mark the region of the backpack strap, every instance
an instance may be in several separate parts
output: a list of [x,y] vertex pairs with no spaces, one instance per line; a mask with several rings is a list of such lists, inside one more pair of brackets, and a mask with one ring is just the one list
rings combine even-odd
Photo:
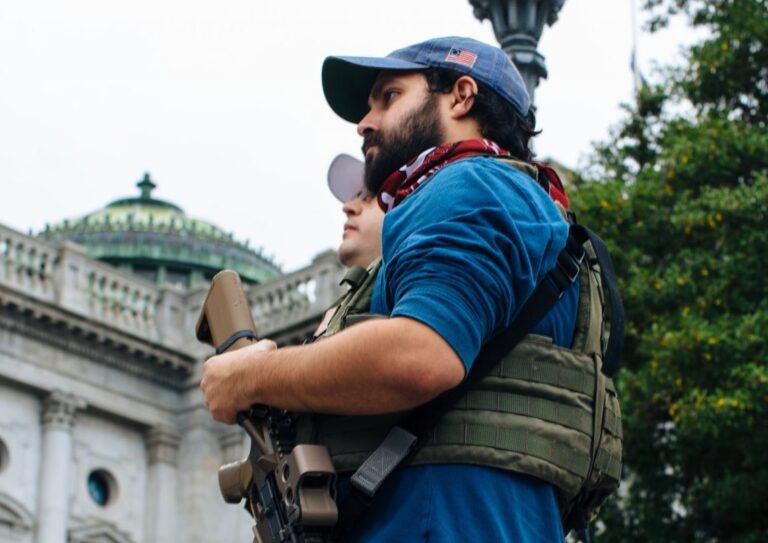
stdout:
[[603,288],[607,296],[605,316],[606,329],[608,333],[607,344],[603,353],[603,373],[611,378],[618,369],[624,341],[625,329],[625,312],[617,284],[614,268],[606,246],[602,239],[593,232],[583,226],[579,226],[582,238],[589,241],[594,249],[600,268]]

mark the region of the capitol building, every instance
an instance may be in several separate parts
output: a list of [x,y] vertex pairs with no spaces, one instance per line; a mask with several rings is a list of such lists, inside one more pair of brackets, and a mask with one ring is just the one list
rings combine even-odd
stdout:
[[[217,478],[218,466],[247,456],[246,434],[239,428],[213,422],[198,387],[203,363],[214,351],[196,341],[194,329],[211,277],[222,268],[234,269],[243,279],[259,335],[284,345],[300,343],[312,333],[324,311],[342,294],[339,283],[344,271],[334,252],[319,253],[308,267],[287,274],[267,258],[213,224],[190,217],[175,204],[152,197],[155,183],[145,174],[134,196],[118,199],[95,212],[51,226],[34,236],[0,225],[0,543],[241,543],[253,541],[252,521],[242,507],[226,504],[220,495]],[[544,26],[553,24],[566,0],[468,0],[477,19],[491,21],[497,41],[520,70],[532,99],[539,79],[547,76],[545,61],[536,48]]]
[[154,183],[146,174],[135,196],[119,199],[88,215],[51,226],[36,235],[26,235],[0,224],[0,543],[241,543],[252,540],[251,520],[242,507],[225,504],[218,491],[217,472],[219,465],[245,457],[248,448],[243,430],[214,422],[203,404],[198,385],[202,364],[213,350],[195,341],[194,326],[207,291],[208,281],[220,268],[237,270],[245,284],[259,334],[283,345],[301,342],[312,332],[322,313],[341,294],[338,282],[344,271],[333,252],[319,254],[307,268],[288,273],[217,226],[188,216],[175,204],[152,197]]

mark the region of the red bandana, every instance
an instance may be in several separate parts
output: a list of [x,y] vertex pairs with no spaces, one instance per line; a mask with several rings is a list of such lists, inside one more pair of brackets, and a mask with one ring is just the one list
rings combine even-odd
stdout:
[[378,199],[379,205],[384,212],[390,211],[439,169],[459,159],[477,155],[510,155],[491,140],[483,139],[481,140],[468,140],[451,143],[428,149],[423,152],[387,177],[379,190]]
[[[480,155],[511,156],[509,152],[501,148],[493,141],[486,139],[475,139],[451,143],[428,149],[388,176],[382,185],[378,195],[378,204],[385,213],[400,204],[410,194],[432,175],[446,165],[463,158]],[[533,163],[545,175],[539,175],[539,181],[553,200],[561,203],[564,207],[568,208],[568,200],[565,194],[564,189],[557,175],[553,169],[542,164]]]

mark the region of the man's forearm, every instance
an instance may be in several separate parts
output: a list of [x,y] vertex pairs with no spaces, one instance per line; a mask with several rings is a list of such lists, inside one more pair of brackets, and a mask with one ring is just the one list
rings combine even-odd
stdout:
[[[245,350],[224,356],[239,357],[231,360],[231,393],[239,397],[239,409],[256,402],[297,411],[324,412],[342,414],[374,414],[404,410],[425,402],[460,382],[464,374],[463,365],[451,347],[437,334],[425,325],[407,318],[396,318],[359,324],[339,334],[307,346],[290,347],[267,352]],[[202,386],[206,392],[205,377]]]
[[392,319],[361,324],[335,336],[308,346],[286,348],[271,352],[256,362],[260,368],[253,368],[252,377],[249,381],[253,395],[259,402],[298,411],[329,412],[343,414],[373,414],[407,409],[423,403],[459,382],[463,376],[463,366],[458,370],[450,364],[461,364],[452,349],[434,332],[421,323],[407,319]]

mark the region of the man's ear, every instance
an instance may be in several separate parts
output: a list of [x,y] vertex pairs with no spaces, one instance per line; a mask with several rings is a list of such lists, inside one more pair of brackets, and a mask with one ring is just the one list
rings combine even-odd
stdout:
[[476,81],[471,77],[467,75],[463,75],[455,81],[451,94],[451,116],[456,119],[466,116],[471,110],[474,104],[475,97],[478,93],[478,86]]

